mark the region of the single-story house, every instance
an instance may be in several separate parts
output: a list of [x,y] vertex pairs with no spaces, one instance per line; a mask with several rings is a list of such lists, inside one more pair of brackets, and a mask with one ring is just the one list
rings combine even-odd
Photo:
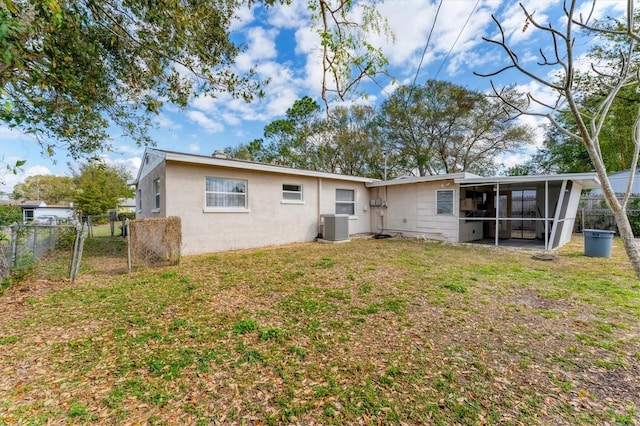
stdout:
[[118,200],[118,203],[116,207],[116,211],[118,214],[121,213],[135,213],[136,209],[136,199],[134,198],[122,198]]
[[22,208],[23,218],[23,223],[28,223],[32,222],[39,217],[46,217],[50,218],[54,217],[61,221],[70,220],[74,218],[75,211],[72,205],[69,206],[55,205],[48,206],[43,200],[26,200],[14,203]]
[[[608,174],[608,178],[613,190],[617,194],[622,194],[626,193],[627,189],[628,182],[631,175],[631,170],[627,169],[625,170],[619,171]],[[636,172],[634,176],[634,180],[631,192],[631,194],[640,194],[640,169],[636,169]],[[590,195],[603,195],[601,188],[594,188],[590,193]]]
[[553,249],[569,242],[582,189],[600,187],[595,173],[540,176],[496,177],[487,178],[465,173],[420,177],[402,178],[386,181],[230,159],[220,155],[206,156],[147,148],[134,184],[136,188],[136,218],[180,216],[182,224],[183,255],[283,244],[294,242],[312,241],[323,234],[327,216],[348,217],[348,235],[365,233],[394,234],[456,242],[479,241],[498,245],[518,237],[536,240],[546,248]]

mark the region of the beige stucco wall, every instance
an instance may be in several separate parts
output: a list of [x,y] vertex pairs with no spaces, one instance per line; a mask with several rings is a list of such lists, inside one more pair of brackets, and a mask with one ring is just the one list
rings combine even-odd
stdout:
[[[166,193],[165,178],[165,163],[161,162],[154,162],[152,161],[143,167],[141,175],[136,188],[136,218],[158,218],[165,217],[166,208],[165,199],[167,197],[161,196]],[[160,188],[161,194],[160,201],[161,209],[154,209],[154,200],[155,194],[153,190],[153,182],[156,178],[160,180]],[[141,195],[141,203],[138,201]],[[141,204],[142,208],[138,208]]]
[[[295,242],[312,241],[318,234],[318,219],[321,214],[335,214],[335,188],[354,189],[356,194],[356,216],[349,221],[349,233],[353,234],[370,231],[368,209],[368,192],[363,183],[336,180],[220,167],[203,166],[167,161],[163,190],[161,216],[180,216],[182,221],[183,243],[183,254],[192,254],[275,245]],[[240,212],[217,212],[205,211],[205,177],[221,177],[247,180],[247,210]],[[282,202],[282,184],[303,184],[303,202],[299,204]],[[145,205],[153,203],[152,199],[147,200],[143,193]]]
[[[395,185],[390,185],[385,187],[371,188],[371,198],[381,198],[386,205],[382,207],[371,207],[371,216],[372,232],[394,233],[399,232],[406,236],[419,237],[449,241],[458,241],[459,187],[451,181],[440,181]],[[454,201],[453,214],[449,215],[436,215],[436,191],[440,189],[450,189],[454,191],[453,197]]]

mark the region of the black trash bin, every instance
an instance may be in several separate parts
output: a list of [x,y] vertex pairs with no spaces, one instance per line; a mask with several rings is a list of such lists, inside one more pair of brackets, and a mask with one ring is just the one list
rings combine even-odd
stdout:
[[586,256],[591,257],[610,257],[611,253],[612,243],[614,231],[590,229],[583,229],[585,253]]

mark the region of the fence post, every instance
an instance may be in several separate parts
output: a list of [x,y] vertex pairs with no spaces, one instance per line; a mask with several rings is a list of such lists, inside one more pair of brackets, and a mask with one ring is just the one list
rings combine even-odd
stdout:
[[77,274],[79,259],[78,257],[79,247],[81,243],[81,236],[83,235],[84,223],[78,223],[75,228],[76,230],[76,236],[74,241],[71,264],[70,267],[70,280],[74,281]]
[[83,253],[84,237],[84,224],[81,229],[80,236],[80,241],[78,249],[78,253],[76,265],[76,270],[74,276],[74,278],[78,275],[82,257]]
[[87,216],[88,234],[88,235],[91,239],[93,236],[93,230],[91,216]]
[[11,226],[11,249],[9,263],[10,270],[16,266],[17,258],[17,242],[19,226],[15,221]]
[[128,272],[131,273],[132,271],[132,263],[130,242],[130,220],[129,218],[125,218],[123,222],[123,233],[125,233],[125,237],[127,242],[127,256]]
[[33,258],[34,260],[38,258],[37,252],[38,246],[37,241],[38,229],[38,225],[35,225],[34,223],[33,230],[33,249],[32,247]]

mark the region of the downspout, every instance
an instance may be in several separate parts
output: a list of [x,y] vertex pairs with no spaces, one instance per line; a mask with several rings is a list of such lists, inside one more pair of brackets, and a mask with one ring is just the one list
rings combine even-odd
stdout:
[[548,245],[549,241],[548,223],[549,197],[549,193],[548,180],[545,180],[545,209],[544,220],[545,250],[549,249]]
[[321,202],[322,182],[322,178],[318,177],[317,180],[317,232],[317,236],[321,235],[320,234],[321,224]]

